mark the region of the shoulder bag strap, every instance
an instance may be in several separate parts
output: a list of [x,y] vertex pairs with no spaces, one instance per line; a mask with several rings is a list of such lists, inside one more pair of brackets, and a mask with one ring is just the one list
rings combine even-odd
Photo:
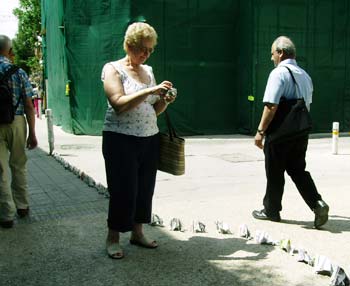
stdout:
[[297,85],[298,85],[292,72],[289,67],[285,66],[283,66],[287,68],[291,76],[295,86],[295,91],[296,99],[303,99],[304,101],[303,97],[299,98],[297,94]]
[[293,74],[289,67],[285,66],[283,66],[287,68],[290,74],[295,85],[297,85],[297,83]]
[[177,137],[175,130],[171,122],[170,117],[166,110],[165,111],[165,116],[168,129],[169,136],[172,141],[174,137]]

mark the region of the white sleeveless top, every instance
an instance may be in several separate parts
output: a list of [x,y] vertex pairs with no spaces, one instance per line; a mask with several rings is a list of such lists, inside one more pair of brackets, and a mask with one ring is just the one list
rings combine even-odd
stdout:
[[[107,100],[108,105],[104,122],[103,131],[108,131],[141,137],[148,137],[157,134],[159,131],[157,124],[157,117],[153,105],[159,99],[159,95],[149,95],[144,101],[136,107],[128,111],[118,114],[115,111]],[[123,85],[126,96],[143,89],[156,85],[152,67],[147,65],[141,65],[146,71],[150,78],[150,84],[145,84],[138,81],[131,77],[126,71],[123,66],[115,61],[116,62],[110,62],[105,65],[102,71],[101,80],[104,81],[105,75],[105,67],[110,64],[117,70],[120,75],[121,81]]]

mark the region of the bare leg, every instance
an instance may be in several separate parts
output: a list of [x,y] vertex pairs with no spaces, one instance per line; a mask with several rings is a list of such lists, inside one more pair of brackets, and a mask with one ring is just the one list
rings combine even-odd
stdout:
[[137,223],[135,223],[133,228],[130,239],[130,243],[133,244],[143,247],[148,248],[156,248],[158,245],[156,241],[154,240],[149,239],[144,236],[143,229],[143,224]]
[[119,239],[120,237],[119,232],[109,229],[108,228],[107,242],[108,243],[119,243]]
[[132,231],[131,238],[138,239],[144,236],[143,231],[143,224],[137,223],[136,225],[135,223]]

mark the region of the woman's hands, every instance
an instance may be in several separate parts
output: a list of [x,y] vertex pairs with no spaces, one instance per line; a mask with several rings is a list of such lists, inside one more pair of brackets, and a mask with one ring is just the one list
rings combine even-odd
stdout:
[[163,81],[163,82],[153,87],[153,89],[152,93],[158,95],[162,97],[166,95],[167,91],[172,88],[173,85],[172,84],[170,81]]
[[161,113],[167,108],[168,104],[174,102],[176,98],[176,95],[173,95],[167,92],[173,87],[173,86],[171,82],[167,81],[163,81],[162,83],[158,85],[153,87],[153,89],[152,93],[160,96],[160,100],[157,101],[154,105],[155,110],[157,115]]
[[158,85],[154,87],[154,89],[153,93],[159,95],[164,102],[164,103],[168,104],[173,102],[175,100],[176,96],[173,96],[168,94],[168,90],[172,88],[173,86],[171,82],[167,81],[164,81]]
[[173,96],[166,94],[165,94],[163,98],[163,99],[166,104],[169,104],[175,101],[176,97],[177,96]]

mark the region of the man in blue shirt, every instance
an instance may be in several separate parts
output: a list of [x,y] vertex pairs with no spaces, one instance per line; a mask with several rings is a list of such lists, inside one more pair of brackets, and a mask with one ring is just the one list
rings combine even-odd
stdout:
[[[323,200],[317,190],[310,173],[305,170],[306,164],[305,159],[308,142],[308,134],[301,135],[281,142],[271,142],[271,136],[277,130],[271,130],[273,118],[276,120],[280,117],[275,116],[281,102],[281,97],[285,101],[299,99],[303,98],[308,109],[310,109],[312,98],[313,87],[311,78],[305,71],[298,66],[295,59],[296,55],[296,50],[292,41],[284,36],[280,36],[274,41],[271,48],[271,59],[274,63],[275,69],[270,73],[263,100],[264,107],[260,123],[255,138],[255,145],[264,150],[265,158],[265,166],[267,181],[266,191],[263,202],[264,209],[260,210],[255,210],[252,214],[254,218],[264,220],[281,221],[280,212],[283,208],[281,203],[284,189],[284,172],[287,171],[288,175],[291,177],[303,199],[315,214],[314,226],[318,228],[326,223],[328,219],[329,206]],[[292,75],[294,76],[295,84],[293,80]],[[266,135],[264,145],[263,140]]]
[[[15,118],[13,122],[9,124],[0,124],[0,226],[4,228],[11,228],[14,223],[14,219],[16,211],[19,217],[23,217],[27,216],[29,212],[29,208],[27,184],[26,158],[25,148],[32,149],[37,146],[37,139],[35,133],[35,114],[32,102],[32,88],[27,75],[22,69],[18,69],[8,80],[8,82],[13,94],[13,105],[16,106],[18,99],[22,97],[19,105],[15,113]],[[14,55],[11,41],[6,35],[0,35],[0,73],[4,74],[12,65]],[[28,136],[26,139],[27,133],[27,125],[28,127]]]

